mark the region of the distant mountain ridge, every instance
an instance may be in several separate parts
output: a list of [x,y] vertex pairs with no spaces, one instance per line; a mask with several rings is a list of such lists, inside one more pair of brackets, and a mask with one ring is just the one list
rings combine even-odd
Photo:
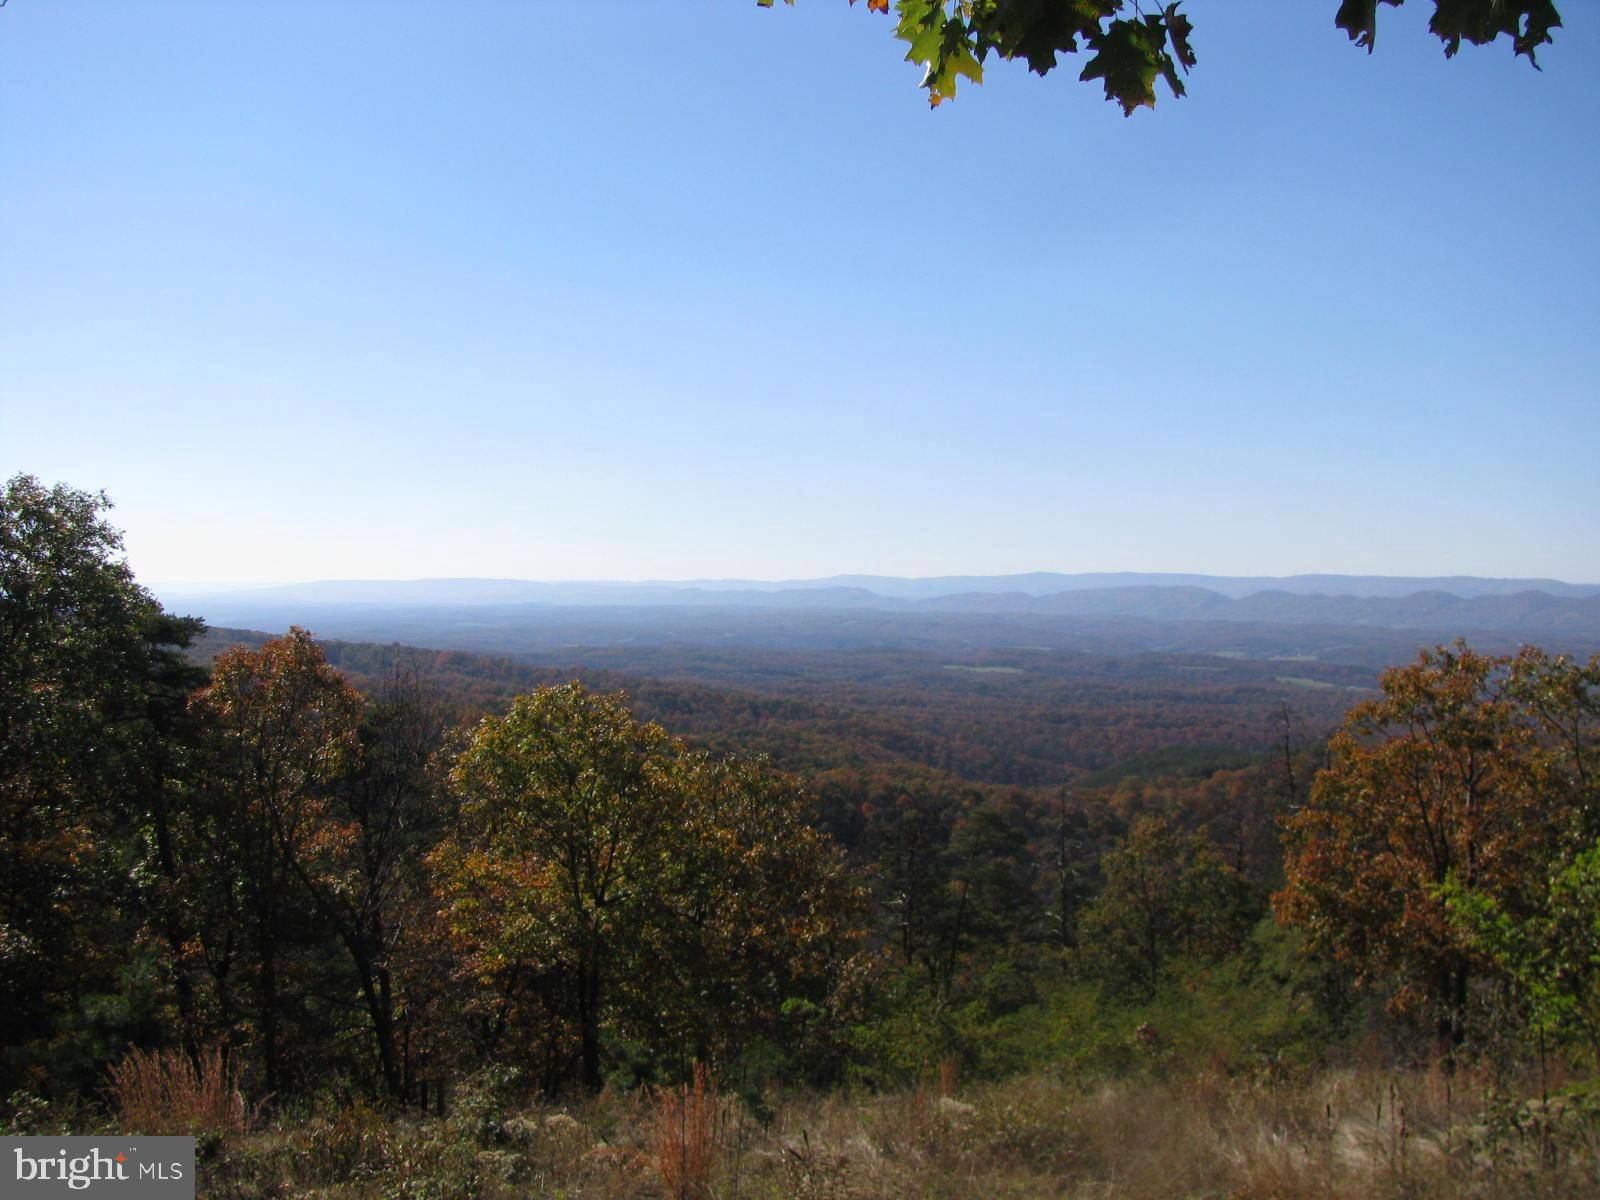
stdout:
[[[534,603],[573,605],[605,604],[812,603],[819,607],[848,606],[849,599],[870,605],[883,600],[924,601],[993,594],[1012,594],[1040,598],[1090,591],[1132,595],[1156,590],[1212,593],[1228,599],[1241,599],[1263,593],[1334,598],[1397,599],[1435,592],[1464,599],[1540,592],[1554,598],[1600,597],[1600,584],[1579,584],[1547,579],[1502,579],[1467,576],[1419,577],[1314,574],[1279,577],[1250,577],[1134,572],[1073,574],[1038,572],[1012,575],[913,578],[865,575],[846,575],[800,580],[575,581],[457,578],[402,580],[334,580],[244,588],[156,589],[172,601],[221,597],[259,602],[406,605],[459,605]],[[776,602],[769,598],[787,593],[805,593]]]
[[714,591],[739,590],[788,590],[844,587],[857,588],[892,598],[921,599],[967,593],[1012,592],[1041,596],[1070,591],[1147,587],[1178,587],[1203,588],[1235,599],[1263,591],[1367,597],[1401,597],[1424,591],[1440,591],[1465,598],[1539,591],[1555,596],[1600,596],[1600,583],[1578,584],[1553,579],[1452,576],[1441,577],[1315,574],[1284,576],[1230,576],[1184,573],[1111,572],[1068,573],[1034,572],[1014,575],[918,577],[848,575],[764,583],[744,580],[693,580],[678,584],[653,583],[648,586],[688,587]]
[[[549,582],[506,580],[327,581],[225,592],[162,594],[168,606],[226,624],[265,627],[325,623],[329,614],[438,619],[468,625],[481,620],[499,623],[518,612],[555,614],[562,611],[728,610],[782,612],[944,614],[1219,623],[1421,630],[1447,638],[1486,630],[1528,639],[1558,634],[1600,638],[1600,586],[1550,581],[1299,575],[1285,580],[1177,575],[1036,575],[957,577],[923,580],[854,576],[736,586],[743,581],[681,583]],[[1114,586],[1084,586],[1088,582],[1127,578],[1144,581]],[[1306,592],[1318,583],[1344,591]],[[1263,582],[1286,585],[1248,590]],[[1217,583],[1216,588],[1189,581],[1197,579]]]

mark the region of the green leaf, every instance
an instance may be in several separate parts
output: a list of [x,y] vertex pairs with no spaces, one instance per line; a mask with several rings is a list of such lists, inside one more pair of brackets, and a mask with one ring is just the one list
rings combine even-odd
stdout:
[[1526,55],[1537,69],[1536,51],[1540,46],[1554,42],[1550,30],[1561,27],[1561,18],[1552,0],[1437,0],[1435,12],[1429,23],[1430,30],[1444,42],[1446,57],[1454,57],[1464,39],[1476,45],[1488,44],[1504,34],[1512,39],[1514,55]]
[[946,14],[942,0],[897,0],[896,7],[900,15],[896,35],[908,44],[907,60],[924,66],[922,86],[928,90],[930,105],[935,107],[955,95],[959,78],[964,77],[975,83],[982,83],[982,67],[974,52],[974,32],[960,15]]
[[1121,19],[1111,22],[1104,32],[1090,37],[1089,44],[1095,53],[1079,76],[1081,80],[1102,79],[1107,99],[1118,102],[1128,116],[1138,107],[1155,107],[1155,81],[1158,75],[1165,78],[1176,96],[1183,96],[1184,90],[1171,57],[1166,51],[1166,28],[1161,16],[1148,16],[1140,20]]
[[1173,54],[1181,68],[1186,72],[1197,64],[1197,58],[1191,46],[1192,23],[1179,10],[1180,4],[1176,1],[1166,6],[1163,14]]
[[[1375,43],[1377,17],[1376,13],[1378,0],[1342,0],[1335,18],[1336,27],[1345,30],[1350,38],[1357,46],[1364,47],[1371,53]],[[1382,0],[1392,6],[1398,6],[1404,0]]]
[[990,5],[975,5],[973,19],[981,49],[993,48],[1008,60],[1021,58],[1037,74],[1043,75],[1056,66],[1058,53],[1077,53],[1080,41],[1100,31],[1103,21],[1123,7],[1120,0],[994,0]]
[[895,31],[897,37],[909,45],[905,60],[925,65],[933,61],[937,55],[942,38],[945,17],[940,3],[936,0],[895,0],[899,18]]

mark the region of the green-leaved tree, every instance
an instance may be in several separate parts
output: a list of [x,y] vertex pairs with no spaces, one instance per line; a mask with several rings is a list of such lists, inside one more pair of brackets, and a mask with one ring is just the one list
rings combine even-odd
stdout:
[[[134,874],[163,797],[185,694],[197,677],[181,653],[202,627],[198,621],[171,617],[135,581],[122,556],[121,534],[106,520],[107,498],[18,474],[0,491],[0,1048],[0,1081],[34,1063],[40,1082],[68,1080],[82,1057],[86,1067],[127,1031],[95,1026],[138,1018],[123,1003],[91,1004],[123,990],[117,978],[129,966],[141,891]],[[107,1045],[80,1044],[100,1037]]]
[[1080,920],[1079,942],[1087,958],[1111,986],[1143,998],[1154,996],[1173,960],[1217,958],[1240,948],[1260,913],[1244,878],[1226,863],[1205,836],[1185,833],[1159,817],[1144,817],[1135,824],[1125,839],[1101,860],[1105,887]]
[[[749,1033],[777,1029],[784,1000],[826,1001],[830,978],[854,943],[854,900],[833,850],[806,822],[809,802],[791,781],[757,762],[713,760],[632,715],[621,695],[594,694],[575,682],[519,696],[505,716],[484,719],[451,776],[461,809],[455,827],[433,858],[454,931],[477,978],[538,992],[546,1014],[574,1030],[580,1079],[591,1089],[600,1086],[607,1035],[648,1049],[663,1070],[680,1069]],[[540,1039],[551,1034],[548,1021],[523,1036]]]

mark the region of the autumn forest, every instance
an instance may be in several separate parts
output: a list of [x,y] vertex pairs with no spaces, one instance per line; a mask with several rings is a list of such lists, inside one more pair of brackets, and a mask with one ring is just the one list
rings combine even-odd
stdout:
[[[739,684],[624,673],[470,654],[215,629],[165,610],[128,574],[102,497],[18,475],[3,494],[3,595],[4,1084],[14,1129],[100,1108],[119,1121],[209,1137],[216,1194],[245,1194],[282,1170],[255,1132],[277,1123],[314,1131],[328,1102],[343,1114],[317,1138],[423,1141],[450,1160],[462,1114],[564,1104],[588,1138],[638,1105],[640,1187],[707,1188],[741,1156],[725,1138],[785,1118],[797,1095],[935,1096],[928,1132],[961,1133],[979,1110],[961,1097],[1143,1078],[1147,1087],[1214,1075],[1222,1087],[1308,1087],[1354,1056],[1403,1079],[1454,1078],[1463,1096],[1543,1098],[1492,1136],[1530,1137],[1543,1184],[1586,1178],[1587,1083],[1600,1059],[1600,786],[1600,664],[1530,647],[1498,656],[1441,644],[1368,680],[1356,668],[1295,667],[1352,683],[1284,677],[1285,665],[1192,655],[1089,656],[989,704],[1018,668],[969,666],[918,686],[915,661],[860,659],[835,670],[889,678],[902,703],[872,704],[870,685],[814,667],[809,688],[757,685],[772,664],[755,655]],[[549,1116],[534,1134],[483,1132],[509,1187],[548,1146]],[[617,1189],[619,1166],[590,1149],[566,1168],[578,1184]],[[1453,1187],[1485,1151],[1445,1142],[1431,1165]],[[1567,1126],[1552,1121],[1551,1079],[1562,1081]]]

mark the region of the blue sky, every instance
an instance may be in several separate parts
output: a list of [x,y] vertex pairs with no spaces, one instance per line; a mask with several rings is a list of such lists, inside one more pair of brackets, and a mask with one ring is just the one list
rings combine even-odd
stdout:
[[538,578],[797,577],[848,571],[920,574],[1048,569],[1531,575],[1600,581],[1600,5],[1566,0],[1567,27],[1535,73],[1503,44],[1444,60],[1421,0],[1384,12],[1377,54],[1359,53],[1331,26],[1335,0],[1190,0],[1200,61],[1187,98],[1125,119],[1071,68],[1042,81],[1004,63],[952,104],[930,113],[884,19],[833,0],[764,12],[743,0],[588,2],[9,0],[0,24],[0,467],[110,492],[136,569],[151,581],[490,575]]

